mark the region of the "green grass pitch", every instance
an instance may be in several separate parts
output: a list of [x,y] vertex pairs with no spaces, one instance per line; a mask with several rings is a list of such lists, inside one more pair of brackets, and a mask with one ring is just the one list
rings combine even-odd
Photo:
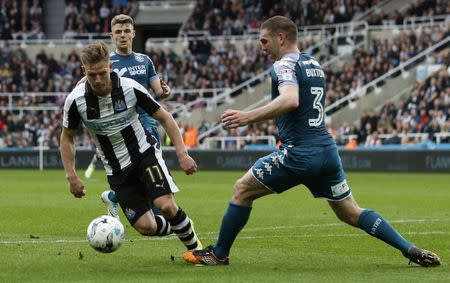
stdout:
[[[87,225],[95,217],[106,213],[98,195],[108,186],[102,170],[97,170],[91,179],[85,182],[88,196],[77,200],[69,193],[63,170],[36,171],[32,170],[0,170],[0,282],[437,282],[450,282],[450,174],[417,174],[349,173],[347,177],[354,195],[361,206],[377,210],[409,240],[420,246],[438,252],[443,262],[441,267],[427,269],[411,264],[396,250],[356,229],[339,223],[324,200],[314,200],[306,188],[298,187],[280,195],[272,195],[256,201],[249,222],[236,240],[230,259],[230,266],[212,267],[187,266],[182,260],[183,246],[176,237],[154,238],[140,236],[124,221],[127,239],[119,250],[111,254],[100,254],[89,247],[85,239]],[[172,173],[181,190],[176,196],[177,201],[195,222],[197,231],[204,245],[215,242],[220,223],[230,197],[234,182],[244,172],[199,172],[191,177],[179,172]]]

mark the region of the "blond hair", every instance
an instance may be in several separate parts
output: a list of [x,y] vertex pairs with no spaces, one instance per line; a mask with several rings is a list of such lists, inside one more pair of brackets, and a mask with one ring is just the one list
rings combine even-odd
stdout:
[[272,36],[274,36],[280,33],[282,33],[286,34],[286,38],[289,42],[293,43],[297,43],[298,31],[296,24],[291,20],[283,16],[275,16],[270,18],[261,24],[260,29],[267,29]]
[[111,21],[111,29],[114,25],[119,24],[130,24],[134,26],[134,22],[133,18],[127,15],[123,14],[119,14],[119,15],[114,16]]
[[90,44],[81,51],[81,56],[80,54],[82,64],[85,65],[91,65],[96,64],[102,61],[108,61],[109,59],[109,49],[107,45],[103,42],[102,41],[98,41],[91,44]]

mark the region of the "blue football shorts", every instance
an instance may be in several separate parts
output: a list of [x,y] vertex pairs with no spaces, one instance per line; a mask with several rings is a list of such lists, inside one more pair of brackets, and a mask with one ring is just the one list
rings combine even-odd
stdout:
[[335,201],[342,200],[351,195],[351,191],[345,179],[345,175],[337,149],[335,145],[330,145],[326,146],[300,147],[289,146],[285,147],[259,159],[255,163],[252,167],[252,173],[254,177],[271,191],[277,193],[281,193],[295,186],[302,184],[308,188],[315,198],[324,198],[328,200]]

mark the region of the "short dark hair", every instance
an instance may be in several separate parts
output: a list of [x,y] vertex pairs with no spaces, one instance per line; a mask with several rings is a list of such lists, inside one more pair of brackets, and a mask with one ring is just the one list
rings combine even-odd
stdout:
[[292,43],[296,43],[298,35],[298,30],[296,24],[291,20],[283,16],[275,16],[270,18],[261,24],[260,29],[267,29],[270,33],[273,36],[279,33],[285,33],[286,35],[287,40]]
[[81,51],[81,56],[80,54],[82,64],[85,65],[93,65],[105,60],[109,60],[109,49],[107,45],[102,41],[98,41],[91,44],[90,44]]
[[119,14],[119,15],[114,16],[111,21],[111,27],[112,27],[117,24],[130,24],[134,26],[134,22],[133,18],[127,15],[123,14]]

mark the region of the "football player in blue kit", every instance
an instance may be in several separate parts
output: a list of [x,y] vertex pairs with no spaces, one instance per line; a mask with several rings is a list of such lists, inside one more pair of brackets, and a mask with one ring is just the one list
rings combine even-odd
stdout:
[[382,216],[373,210],[360,208],[352,195],[346,179],[336,145],[332,137],[328,133],[324,124],[325,111],[326,83],[323,70],[319,63],[312,57],[299,51],[297,47],[298,28],[290,19],[280,16],[274,16],[263,23],[260,28],[260,43],[262,49],[274,62],[271,72],[272,86],[272,101],[266,105],[250,111],[226,110],[221,117],[222,123],[230,129],[269,119],[275,118],[282,143],[279,150],[259,159],[246,174],[235,183],[232,197],[224,216],[216,244],[209,246],[204,249],[185,253],[183,258],[189,263],[207,265],[229,265],[229,253],[235,238],[248,221],[254,200],[273,193],[281,193],[300,184],[305,185],[315,198],[323,198],[327,200],[331,208],[340,220],[352,226],[359,228],[399,250],[410,261],[426,267],[440,265],[440,258],[434,253],[417,247],[403,238]]
[[[157,98],[166,98],[171,94],[171,89],[165,82],[161,80],[156,72],[155,67],[151,59],[146,55],[132,51],[132,44],[135,36],[134,21],[129,15],[120,14],[115,16],[111,21],[111,37],[116,49],[110,53],[110,62],[112,63],[113,71],[117,73],[120,77],[127,77],[136,81],[147,89],[151,89]],[[139,120],[144,127],[144,129],[148,132],[149,142],[156,145],[157,149],[161,146],[157,122],[142,109],[138,107]],[[108,214],[114,217],[118,217],[118,209],[117,198],[112,190],[106,190],[101,195],[101,199],[107,206],[108,210]],[[95,168],[95,164],[97,160],[97,155],[94,156],[85,173],[85,178],[90,178]],[[159,213],[158,209],[152,208],[155,214]]]

